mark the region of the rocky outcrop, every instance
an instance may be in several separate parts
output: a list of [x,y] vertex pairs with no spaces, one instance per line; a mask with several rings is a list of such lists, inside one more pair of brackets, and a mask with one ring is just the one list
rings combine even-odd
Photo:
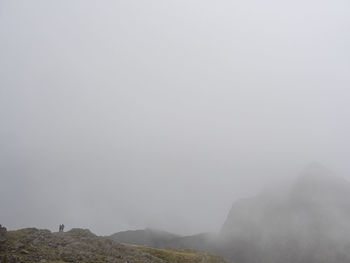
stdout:
[[3,238],[4,242],[4,248],[0,253],[0,263],[11,262],[17,263],[22,262],[77,262],[92,263],[99,262],[122,263],[127,262],[163,263],[162,260],[133,247],[100,237],[96,236],[88,230],[82,229],[73,229],[67,232],[52,233],[48,230],[40,230],[33,228],[19,230],[6,232],[7,239]]
[[6,242],[7,238],[7,229],[0,224],[0,244]]
[[6,246],[7,236],[7,229],[0,224],[0,252],[5,250]]

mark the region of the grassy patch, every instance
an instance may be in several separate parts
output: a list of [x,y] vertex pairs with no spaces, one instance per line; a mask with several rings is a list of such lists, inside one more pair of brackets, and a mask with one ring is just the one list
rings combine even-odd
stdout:
[[208,254],[200,253],[198,253],[192,250],[182,250],[162,249],[158,249],[142,246],[134,246],[137,248],[144,252],[145,252],[163,260],[169,263],[225,263],[225,261],[219,257]]

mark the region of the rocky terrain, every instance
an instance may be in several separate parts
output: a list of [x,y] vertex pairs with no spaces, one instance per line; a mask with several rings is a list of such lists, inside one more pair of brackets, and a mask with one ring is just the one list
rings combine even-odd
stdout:
[[59,263],[70,262],[95,263],[101,262],[126,263],[174,263],[178,262],[199,263],[224,263],[223,259],[206,254],[196,253],[193,251],[158,250],[141,246],[135,246],[121,243],[95,235],[86,229],[73,229],[65,233],[61,232],[52,233],[48,230],[41,230],[34,228],[28,228],[15,231],[6,231],[6,228],[0,226],[0,263],[9,263],[44,262],[51,263],[55,262]]
[[161,263],[163,261],[139,250],[130,246],[104,239],[93,234],[89,230],[79,229],[73,229],[65,233],[52,233],[47,230],[40,230],[33,228],[28,228],[16,231],[10,231],[4,235],[0,255],[0,262],[91,262],[150,262]]

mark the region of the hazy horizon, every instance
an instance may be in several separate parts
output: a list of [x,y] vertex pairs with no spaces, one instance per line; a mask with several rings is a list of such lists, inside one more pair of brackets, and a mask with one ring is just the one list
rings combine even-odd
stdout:
[[149,227],[180,234],[219,231],[233,203],[237,199],[256,195],[263,189],[296,177],[307,164],[317,161],[349,181],[350,88],[350,22],[348,1],[303,1],[283,2],[274,0],[260,1],[160,1],[4,1],[0,5],[0,223],[10,229],[29,227],[47,228],[56,231],[62,222],[69,229],[73,227],[89,228],[96,234],[105,235],[125,230]]

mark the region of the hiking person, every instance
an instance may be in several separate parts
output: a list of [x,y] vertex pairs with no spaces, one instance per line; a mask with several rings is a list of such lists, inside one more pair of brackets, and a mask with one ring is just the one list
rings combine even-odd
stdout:
[[59,227],[59,232],[63,232],[64,228],[64,224],[60,224]]

